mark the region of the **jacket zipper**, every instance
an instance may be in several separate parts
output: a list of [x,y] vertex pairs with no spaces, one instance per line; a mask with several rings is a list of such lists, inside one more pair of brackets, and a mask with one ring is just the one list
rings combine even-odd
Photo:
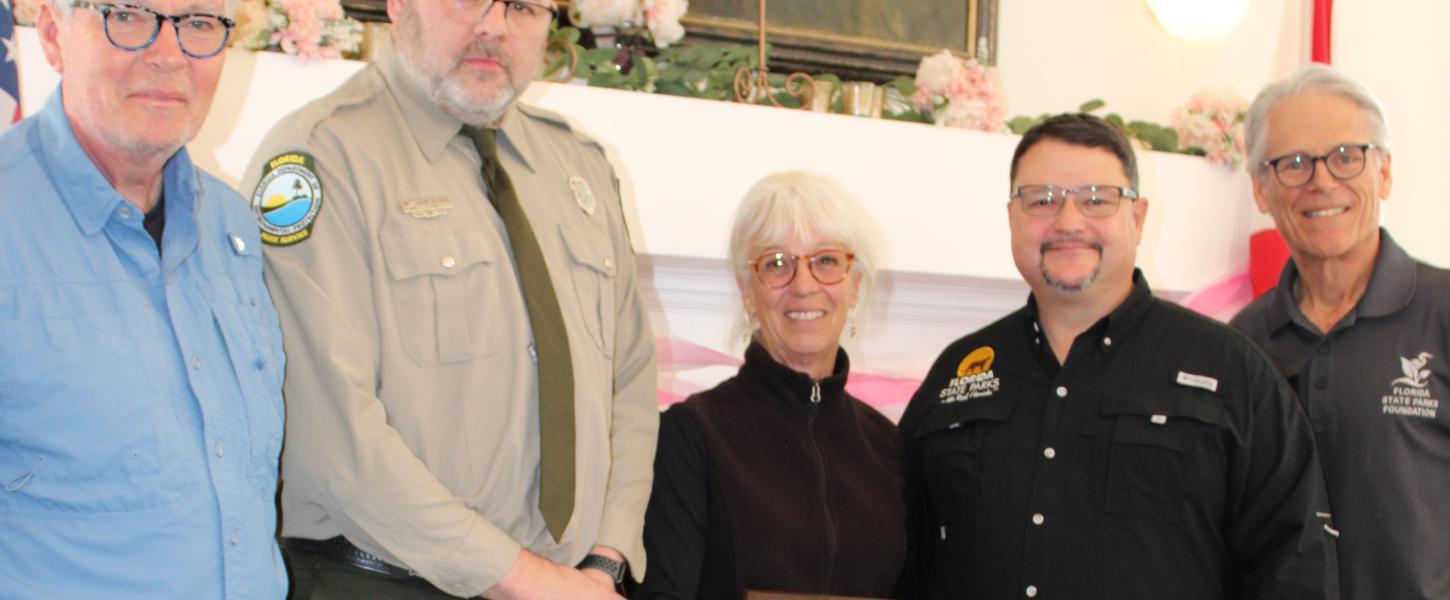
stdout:
[[833,581],[838,541],[833,517],[830,508],[826,483],[826,473],[824,457],[816,438],[815,429],[815,421],[818,414],[821,400],[820,381],[814,381],[811,389],[807,428],[808,438],[816,460],[819,493],[823,515],[825,516],[827,549],[824,583],[826,592],[834,591]]

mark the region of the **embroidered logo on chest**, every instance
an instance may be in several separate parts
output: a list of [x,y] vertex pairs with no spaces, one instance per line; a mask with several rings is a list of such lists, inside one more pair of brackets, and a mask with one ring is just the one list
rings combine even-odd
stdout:
[[945,404],[992,396],[1000,387],[1000,378],[995,377],[991,368],[995,358],[995,352],[989,345],[976,348],[960,361],[954,378],[939,393],[940,403]]
[[1439,400],[1432,397],[1430,386],[1432,371],[1426,367],[1433,355],[1427,352],[1420,352],[1415,358],[1400,357],[1402,377],[1394,378],[1390,383],[1391,392],[1381,398],[1383,414],[1431,419],[1435,419],[1438,414]]

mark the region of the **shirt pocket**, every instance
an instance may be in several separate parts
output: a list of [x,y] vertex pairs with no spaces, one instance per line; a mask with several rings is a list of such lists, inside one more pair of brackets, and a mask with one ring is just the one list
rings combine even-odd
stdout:
[[501,290],[512,289],[502,277],[515,277],[510,269],[498,268],[494,240],[480,225],[436,227],[385,227],[380,233],[380,241],[388,271],[398,333],[405,351],[422,367],[470,360],[498,352],[498,336],[490,334],[504,329],[498,310]]
[[159,441],[157,404],[167,401],[148,376],[147,347],[136,343],[115,316],[45,316],[21,321],[0,321],[0,459],[0,514],[71,514],[132,512],[160,508],[175,501],[164,490],[161,448]]
[[570,258],[569,274],[572,281],[579,311],[589,337],[605,357],[613,358],[615,343],[616,312],[615,281],[618,266],[614,260],[613,246],[607,231],[603,227],[580,226],[567,226],[561,224],[559,230]]
[[1188,502],[1187,493],[1205,463],[1200,455],[1206,453],[1223,420],[1222,407],[1215,399],[1170,393],[1158,394],[1123,394],[1106,397],[1099,412],[1112,421],[1112,435],[1105,477],[1104,510],[1110,514],[1166,521],[1182,521],[1187,514]]
[[1005,396],[971,400],[938,408],[919,429],[918,440],[921,450],[924,485],[932,506],[938,507],[939,542],[949,543],[954,539],[966,541],[965,530],[981,511],[988,449],[985,442],[989,432],[998,427],[1010,417],[1017,404]]
[[275,485],[283,435],[285,410],[281,394],[283,359],[277,324],[266,297],[260,294],[261,282],[257,276],[248,274],[213,279],[207,289],[211,313],[226,350],[241,393],[247,424],[247,439],[251,452],[250,476],[263,485]]

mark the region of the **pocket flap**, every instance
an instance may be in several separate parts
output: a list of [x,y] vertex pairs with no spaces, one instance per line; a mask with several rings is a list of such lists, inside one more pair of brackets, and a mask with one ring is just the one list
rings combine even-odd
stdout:
[[976,421],[989,421],[998,422],[1008,420],[1017,403],[1013,399],[1003,396],[975,399],[939,406],[933,409],[909,435],[912,439],[920,439],[947,429],[955,428]]
[[411,227],[405,228],[384,229],[380,234],[380,242],[390,275],[396,280],[403,280],[422,275],[451,275],[462,272],[475,263],[491,263],[497,260],[493,237],[486,234],[481,227]]
[[614,277],[616,266],[614,260],[613,248],[607,235],[603,231],[597,232],[575,227],[570,228],[561,224],[558,230],[571,257],[575,262],[594,270],[607,277]]
[[1100,414],[1112,416],[1127,415],[1143,416],[1146,420],[1160,417],[1164,419],[1183,418],[1190,418],[1200,422],[1220,426],[1224,420],[1224,409],[1218,398],[1209,394],[1153,394],[1139,393],[1115,395],[1104,398],[1100,408]]

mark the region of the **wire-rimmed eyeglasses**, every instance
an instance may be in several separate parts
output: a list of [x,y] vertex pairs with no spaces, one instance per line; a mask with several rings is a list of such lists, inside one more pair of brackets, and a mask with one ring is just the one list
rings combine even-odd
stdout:
[[158,37],[162,20],[171,22],[176,32],[180,49],[190,57],[202,59],[214,56],[223,50],[235,21],[219,15],[204,13],[189,13],[177,15],[164,14],[142,6],[116,3],[95,3],[79,0],[72,3],[73,7],[96,10],[102,15],[104,30],[108,40],[114,46],[125,51],[140,51],[152,45]]
[[855,255],[839,249],[823,249],[808,255],[793,255],[782,252],[768,252],[748,262],[758,279],[770,288],[778,288],[787,286],[794,280],[799,262],[804,259],[813,278],[822,285],[830,285],[842,282],[849,274]]
[[1368,150],[1378,147],[1374,144],[1342,144],[1325,154],[1316,156],[1302,152],[1298,152],[1263,161],[1261,165],[1272,169],[1280,183],[1288,187],[1297,187],[1307,183],[1313,178],[1318,161],[1322,160],[1330,174],[1337,179],[1343,180],[1355,177],[1364,171]]
[[1067,202],[1067,197],[1070,193],[1076,200],[1079,211],[1085,216],[1095,218],[1111,216],[1116,213],[1123,199],[1134,200],[1138,198],[1138,192],[1128,187],[1111,185],[1091,184],[1072,187],[1060,186],[1052,184],[1022,185],[1013,191],[1011,197],[1019,200],[1021,207],[1026,214],[1036,217],[1049,217],[1058,215]]
[[488,15],[496,5],[503,5],[503,15],[506,25],[510,30],[520,33],[531,33],[546,30],[557,14],[557,9],[548,3],[524,0],[452,0],[451,5],[459,13],[464,16],[482,19]]

